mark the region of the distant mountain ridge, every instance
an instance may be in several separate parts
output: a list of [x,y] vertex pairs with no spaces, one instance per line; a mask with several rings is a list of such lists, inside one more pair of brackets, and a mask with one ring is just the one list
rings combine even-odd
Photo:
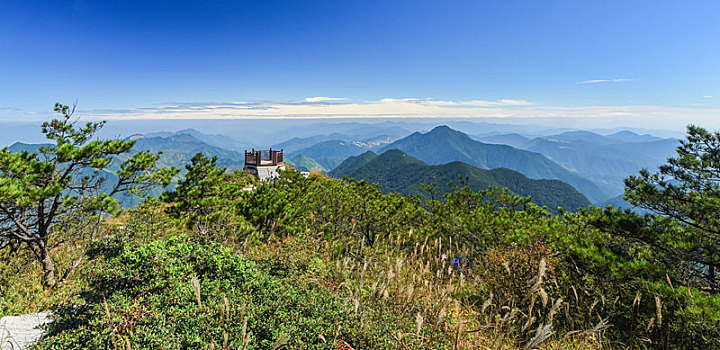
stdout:
[[517,148],[522,149],[523,145],[530,141],[530,138],[520,134],[516,133],[512,133],[508,134],[504,134],[483,136],[476,136],[475,139],[484,143],[495,144],[502,144],[511,146]]
[[138,151],[149,150],[155,152],[163,151],[159,161],[162,166],[174,166],[184,169],[184,165],[189,164],[190,160],[195,153],[202,153],[209,157],[218,156],[218,166],[226,167],[233,169],[241,170],[244,166],[244,151],[234,151],[208,144],[200,140],[189,134],[174,134],[167,137],[148,137],[134,138],[136,143],[133,149],[134,152]]
[[219,134],[207,134],[191,128],[184,129],[174,132],[156,132],[144,134],[137,134],[146,138],[160,137],[165,138],[181,135],[189,135],[197,140],[207,144],[213,146],[229,150],[232,150],[240,152],[244,149],[249,149],[255,147],[251,144],[242,142],[228,136]]
[[516,171],[528,177],[535,179],[553,179],[560,180],[569,184],[582,193],[593,203],[600,202],[610,197],[610,192],[598,186],[591,181],[579,175],[564,168],[541,154],[518,149],[506,145],[488,144],[474,140],[466,134],[445,126],[439,126],[426,133],[414,133],[379,150],[381,152],[393,149],[399,149],[411,156],[431,165],[445,164],[454,161],[460,161],[481,169],[505,168]]
[[326,173],[330,170],[323,166],[314,159],[308,156],[302,154],[287,160],[286,158],[285,162],[286,164],[295,168],[301,171],[312,171],[312,170],[324,173]]
[[[131,153],[149,150],[153,152],[162,152],[157,163],[158,167],[176,167],[182,170],[178,178],[182,177],[185,172],[185,165],[189,164],[193,155],[200,152],[209,157],[218,156],[218,166],[241,171],[244,166],[244,153],[241,153],[210,145],[201,141],[189,134],[177,134],[173,133],[166,137],[147,137],[141,134],[137,134],[126,138],[136,141]],[[101,171],[101,175],[109,180],[112,184],[116,178],[113,172],[119,170],[119,163],[130,156],[125,154],[112,161],[106,170]],[[18,152],[25,151],[33,153],[46,144],[27,144],[18,142],[7,148],[12,152]],[[128,194],[122,194],[118,198],[122,206],[131,207],[141,202],[142,198]],[[161,189],[151,191],[153,195],[160,195]]]
[[666,139],[646,134],[642,135],[627,131],[622,131],[605,136],[587,131],[573,131],[559,134],[535,138],[518,146],[516,136],[512,134],[479,137],[479,140],[510,145],[526,150],[542,154],[567,169],[578,173],[610,191],[613,197],[621,194],[624,188],[623,179],[628,176],[636,174],[641,168],[655,169],[674,153],[679,141],[671,138]]
[[625,143],[636,142],[641,142],[658,141],[663,140],[663,138],[655,136],[648,134],[638,134],[631,131],[623,130],[625,131],[620,131],[613,134],[608,135],[604,136],[609,139]]
[[[639,134],[629,131],[621,131],[606,135],[585,131],[566,131],[546,136],[532,138],[520,133],[484,135],[472,137],[446,126],[438,126],[425,133],[416,132],[398,140],[393,139],[402,129],[385,134],[377,125],[364,128],[358,127],[356,135],[369,136],[363,139],[340,133],[335,133],[305,137],[296,137],[272,146],[273,149],[287,147],[285,157],[286,163],[301,170],[315,170],[326,173],[342,171],[346,160],[360,161],[367,151],[380,153],[396,148],[429,165],[437,165],[459,161],[481,169],[505,168],[517,171],[533,179],[556,179],[566,182],[581,192],[593,203],[600,205],[610,202],[619,202],[615,197],[622,193],[624,177],[635,174],[643,167],[653,169],[672,155],[677,144],[677,139],[666,139],[647,134]],[[136,141],[135,151],[143,150],[164,151],[159,161],[160,166],[175,166],[183,169],[193,155],[198,152],[218,158],[218,165],[234,169],[242,169],[244,165],[243,150],[254,147],[227,136],[205,134],[194,129],[185,129],[180,131],[137,134],[127,138]],[[36,149],[39,144],[15,143],[10,148],[15,151]],[[271,148],[262,146],[255,148]]]
[[[380,135],[369,139],[349,141],[336,139],[323,141],[302,149],[292,151],[286,153],[291,157],[305,156],[313,159],[325,169],[333,169],[349,157],[358,155],[370,150],[374,150],[392,142],[392,138],[385,135]],[[300,140],[293,139],[289,141],[299,142]]]
[[395,192],[407,195],[418,195],[427,199],[430,195],[421,188],[422,183],[434,185],[438,195],[451,192],[451,181],[458,186],[460,180],[467,179],[469,187],[476,191],[484,190],[490,187],[508,188],[512,193],[532,197],[534,202],[542,206],[546,206],[555,213],[559,206],[571,210],[590,205],[588,199],[570,185],[558,180],[542,180],[530,179],[515,171],[501,168],[489,170],[480,169],[459,161],[455,161],[439,165],[429,165],[397,149],[391,149],[379,155],[369,151],[360,155],[349,158],[328,174],[337,178],[346,175],[356,179],[377,183],[385,192]]

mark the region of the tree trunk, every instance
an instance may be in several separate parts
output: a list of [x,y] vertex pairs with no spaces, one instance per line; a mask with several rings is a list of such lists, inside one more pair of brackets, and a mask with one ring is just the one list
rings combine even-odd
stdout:
[[717,282],[716,279],[716,272],[715,265],[711,264],[708,264],[708,267],[707,278],[711,288],[715,288]]
[[53,288],[56,284],[54,264],[51,259],[48,251],[46,245],[41,245],[40,250],[42,258],[41,264],[42,263],[44,275],[43,276],[43,283],[45,288],[48,289]]
[[87,252],[88,248],[86,247],[84,251],[79,255],[67,269],[60,281],[61,283],[69,278],[70,274],[74,271],[75,268],[77,268],[84,258]]

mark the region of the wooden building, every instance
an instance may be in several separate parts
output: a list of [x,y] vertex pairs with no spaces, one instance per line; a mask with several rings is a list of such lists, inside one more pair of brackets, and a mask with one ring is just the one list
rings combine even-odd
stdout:
[[257,150],[253,149],[250,151],[245,151],[245,161],[244,170],[262,180],[274,178],[279,176],[278,170],[284,170],[285,168],[283,156],[283,150]]

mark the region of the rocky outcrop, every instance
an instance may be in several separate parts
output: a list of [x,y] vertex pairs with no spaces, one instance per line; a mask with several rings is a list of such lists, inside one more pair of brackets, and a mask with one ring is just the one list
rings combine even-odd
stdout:
[[45,333],[41,326],[47,323],[51,322],[48,312],[37,313],[15,316],[8,316],[0,318],[0,350],[21,349],[29,348],[33,344]]

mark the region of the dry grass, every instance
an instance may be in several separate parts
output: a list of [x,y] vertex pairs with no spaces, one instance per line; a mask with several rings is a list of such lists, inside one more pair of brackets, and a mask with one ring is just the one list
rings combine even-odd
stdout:
[[[399,334],[396,338],[401,345],[403,341],[423,341],[423,329],[430,327],[441,332],[458,349],[604,349],[602,333],[605,327],[584,329],[557,335],[554,326],[558,314],[567,310],[561,297],[551,298],[546,290],[547,281],[553,282],[552,258],[547,250],[538,248],[530,255],[523,251],[503,255],[499,252],[489,252],[488,257],[498,259],[502,257],[531,256],[522,261],[504,262],[490,259],[484,264],[499,263],[491,268],[480,264],[472,267],[450,264],[448,259],[461,249],[452,243],[439,240],[413,243],[412,232],[394,234],[388,240],[394,244],[384,248],[356,245],[344,241],[342,253],[337,252],[337,243],[290,238],[283,241],[273,241],[247,249],[244,253],[253,260],[282,259],[292,262],[294,272],[300,274],[311,283],[317,283],[346,293],[354,311],[361,314],[371,308],[389,308],[398,316],[415,319],[415,332]],[[327,271],[317,271],[302,265],[313,258],[320,258]],[[505,276],[491,278],[488,273],[501,273]],[[505,284],[507,278],[513,278],[513,283]],[[520,277],[532,270],[530,276]]]

